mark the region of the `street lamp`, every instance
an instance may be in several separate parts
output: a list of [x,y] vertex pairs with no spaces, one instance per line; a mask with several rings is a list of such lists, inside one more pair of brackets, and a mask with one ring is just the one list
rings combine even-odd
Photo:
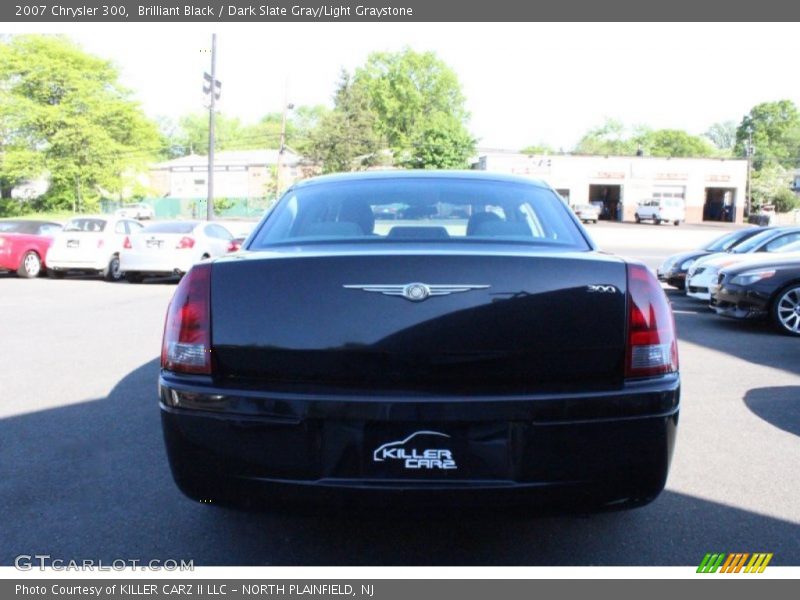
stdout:
[[746,208],[747,216],[748,218],[752,210],[752,158],[754,154],[754,150],[752,140],[752,136],[753,130],[751,125],[748,125],[746,131],[748,135],[748,139],[746,147],[747,167],[747,189]]
[[281,187],[281,178],[282,160],[285,149],[286,124],[288,111],[294,109],[294,103],[285,103],[283,111],[280,138],[280,142],[277,160],[276,171],[276,191],[275,189],[276,198],[280,195]]

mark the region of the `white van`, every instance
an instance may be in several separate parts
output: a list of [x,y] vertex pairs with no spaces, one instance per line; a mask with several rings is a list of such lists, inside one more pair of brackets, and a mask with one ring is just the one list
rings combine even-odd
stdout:
[[644,220],[650,220],[657,224],[664,222],[672,222],[676,227],[685,220],[685,208],[684,201],[679,198],[657,198],[643,201],[636,207],[635,219],[638,224]]

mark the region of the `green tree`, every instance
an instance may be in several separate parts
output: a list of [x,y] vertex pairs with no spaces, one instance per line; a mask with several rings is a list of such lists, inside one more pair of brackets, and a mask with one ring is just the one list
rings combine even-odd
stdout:
[[542,143],[527,146],[519,151],[522,154],[534,155],[541,154],[554,154],[555,152],[554,148],[548,144]]
[[754,106],[742,120],[736,132],[736,144],[734,150],[735,156],[746,156],[745,150],[751,131],[754,149],[753,164],[755,169],[760,170],[765,164],[776,163],[788,168],[794,168],[800,156],[800,114],[795,104],[790,100],[781,100],[774,102],[766,102]]
[[[219,113],[215,120],[215,147],[216,151],[235,150],[279,149],[283,115],[279,112],[265,114],[257,123],[251,124],[244,123],[238,118]],[[177,123],[166,120],[161,129],[165,139],[164,146],[170,150],[170,158],[192,154],[206,155],[208,151],[208,113],[198,113],[182,116]],[[288,111],[286,125],[286,145],[295,150],[301,150],[307,142],[311,132],[327,109],[320,106],[301,106],[293,110]]]
[[321,115],[318,123],[310,133],[308,141],[305,145],[306,154],[313,160],[323,165],[323,171],[327,173],[351,171],[377,164],[381,161],[380,151],[386,147],[378,133],[377,118],[370,108],[370,100],[365,87],[354,82],[351,76],[343,69],[334,98],[334,109]]
[[623,123],[617,119],[607,118],[603,124],[588,131],[581,139],[575,147],[575,153],[593,155],[635,155],[638,146],[637,141],[629,135]]
[[761,169],[754,172],[751,182],[751,191],[753,199],[753,205],[757,207],[764,204],[774,204],[779,212],[785,212],[794,208],[797,200],[790,188],[793,176],[793,171],[773,162],[764,164]]
[[731,152],[736,144],[736,140],[737,124],[733,121],[729,120],[712,124],[704,135],[721,151]]
[[474,149],[475,142],[467,128],[469,118],[460,84],[454,71],[432,52],[418,53],[408,48],[398,53],[378,52],[369,55],[365,65],[355,70],[354,87],[365,90],[369,100],[369,108],[376,116],[375,126],[378,134],[386,139],[394,154],[396,163],[413,168],[445,168],[466,167]]
[[27,178],[47,176],[50,186],[43,203],[49,207],[93,208],[102,195],[120,195],[132,182],[136,174],[158,151],[161,143],[156,125],[146,117],[128,90],[119,85],[117,69],[109,61],[88,54],[65,37],[30,35],[14,37],[0,43],[0,187],[5,198],[16,184]]
[[646,133],[637,140],[641,145],[646,154],[659,157],[709,157],[717,154],[713,146],[702,137],[692,135],[682,130],[668,129],[662,129]]
[[575,148],[575,153],[595,155],[634,155],[641,151],[643,155],[665,157],[704,157],[716,155],[716,151],[704,138],[692,135],[682,130],[668,129],[652,130],[644,126],[638,126],[629,130],[621,121],[614,119],[607,119],[602,125],[587,132]]

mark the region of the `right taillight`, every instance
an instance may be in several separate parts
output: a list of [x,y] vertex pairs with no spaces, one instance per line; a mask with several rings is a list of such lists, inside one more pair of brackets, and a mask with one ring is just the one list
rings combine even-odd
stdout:
[[210,309],[210,286],[211,264],[197,264],[183,278],[177,287],[167,312],[162,348],[161,367],[169,371],[197,374],[211,374],[212,370],[211,356]]
[[670,306],[665,294],[655,277],[644,265],[631,264],[627,265],[628,281],[627,301],[628,305],[628,334],[626,350],[625,377],[630,378],[654,376],[678,371],[678,354],[674,320]]
[[194,247],[195,243],[194,238],[187,236],[183,236],[177,245],[175,249],[190,249]]

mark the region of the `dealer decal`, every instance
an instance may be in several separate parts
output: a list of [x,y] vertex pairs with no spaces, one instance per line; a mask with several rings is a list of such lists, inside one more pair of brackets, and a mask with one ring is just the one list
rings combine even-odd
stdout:
[[418,431],[399,441],[389,442],[378,447],[373,454],[373,462],[403,461],[404,468],[412,470],[433,469],[454,470],[458,468],[452,453],[449,449],[432,447],[424,447],[430,444],[421,444],[421,440],[415,438],[422,436],[430,436],[446,438],[450,438],[448,434],[432,431]]

